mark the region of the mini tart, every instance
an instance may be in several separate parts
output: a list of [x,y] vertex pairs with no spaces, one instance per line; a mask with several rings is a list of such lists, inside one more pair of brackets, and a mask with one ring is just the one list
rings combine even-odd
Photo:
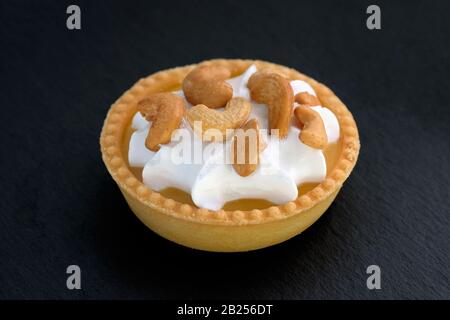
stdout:
[[258,69],[269,68],[282,74],[291,80],[304,80],[312,86],[323,106],[331,110],[337,117],[340,127],[340,138],[342,147],[333,170],[328,173],[326,179],[310,191],[291,202],[261,210],[257,209],[249,211],[213,211],[178,202],[148,188],[134,176],[127,164],[127,155],[122,149],[124,134],[137,110],[137,102],[153,93],[171,91],[180,87],[184,78],[197,64],[161,71],[140,80],[121,96],[111,107],[104,122],[100,140],[102,158],[109,172],[119,187],[131,209],[142,222],[159,235],[184,246],[207,251],[228,252],[247,251],[267,247],[284,241],[300,233],[314,223],[326,210],[334,199],[355,165],[360,147],[359,137],[357,127],[352,115],[339,98],[326,86],[294,70],[280,65],[258,60],[239,60],[217,59],[200,63],[199,65],[219,65],[228,68],[233,76],[241,74],[252,64],[256,64]]

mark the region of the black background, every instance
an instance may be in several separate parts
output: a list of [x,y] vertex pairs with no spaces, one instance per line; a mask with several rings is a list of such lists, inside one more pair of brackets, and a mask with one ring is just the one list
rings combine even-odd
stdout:
[[[371,31],[366,28],[366,9],[370,1],[294,1],[168,1],[161,3],[150,1],[9,1],[0,2],[1,113],[0,220],[0,298],[138,298],[214,298],[311,299],[450,298],[449,134],[450,130],[450,36],[450,1],[376,1],[382,11],[382,30]],[[135,218],[101,161],[98,139],[103,121],[110,104],[138,79],[159,70],[217,57],[264,59],[293,67],[328,85],[350,108],[359,126],[362,148],[357,166],[334,203],[324,216],[306,232],[280,245],[251,253],[225,254],[201,252],[181,247],[155,235]],[[69,32],[66,27],[66,7],[74,2],[82,10],[82,30]],[[66,266],[78,264],[82,271],[82,291],[66,289]],[[371,291],[366,288],[366,268],[372,264],[380,265],[382,272],[382,289]]]

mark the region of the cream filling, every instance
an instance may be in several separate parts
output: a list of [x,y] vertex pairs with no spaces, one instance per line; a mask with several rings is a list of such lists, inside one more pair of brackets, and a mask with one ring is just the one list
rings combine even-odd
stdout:
[[[292,125],[286,139],[280,140],[263,132],[267,146],[260,156],[260,165],[249,177],[240,177],[229,163],[227,153],[231,148],[230,141],[223,143],[203,143],[194,133],[189,124],[184,119],[171,143],[162,146],[158,152],[152,152],[145,147],[145,142],[151,122],[146,121],[138,111],[132,121],[132,128],[136,130],[131,137],[129,147],[129,164],[134,167],[143,167],[143,183],[153,190],[160,191],[169,187],[177,188],[191,194],[192,199],[196,206],[218,211],[227,202],[245,198],[249,199],[253,198],[264,199],[276,204],[281,204],[294,200],[298,195],[298,185],[308,182],[320,183],[326,177],[326,162],[323,152],[303,144],[298,137],[300,129]],[[323,119],[329,143],[335,143],[339,138],[339,125],[336,117],[329,109],[318,106],[313,107]],[[233,88],[233,97],[251,98],[246,82],[252,74],[257,71],[256,66],[252,65],[240,76],[227,80]],[[249,119],[254,118],[259,120],[261,129],[268,129],[268,115],[267,106],[252,102],[252,111]],[[290,83],[295,94],[305,92],[316,95],[312,87],[302,80],[295,80]],[[180,153],[181,147],[187,143],[192,147],[191,154],[201,154],[200,159],[195,159],[193,155],[188,162],[181,160]],[[174,93],[184,98],[182,90]],[[186,101],[187,108],[192,106]]]

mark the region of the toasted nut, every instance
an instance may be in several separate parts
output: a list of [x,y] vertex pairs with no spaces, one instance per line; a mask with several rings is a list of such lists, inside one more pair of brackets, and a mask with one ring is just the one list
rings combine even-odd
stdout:
[[302,105],[315,106],[317,106],[322,105],[317,97],[306,92],[299,92],[295,97],[295,102],[296,102]]
[[232,146],[233,168],[239,175],[244,177],[248,176],[256,170],[259,164],[259,155],[267,146],[260,133],[260,128],[258,120],[254,119],[250,119],[243,127],[241,132],[238,128],[238,131],[233,138],[232,142]]
[[[226,130],[231,129],[239,128],[245,123],[249,116],[251,111],[251,104],[247,99],[237,97],[230,100],[227,104],[224,111],[213,110],[202,104],[190,108],[187,113],[187,119],[193,129],[196,130],[201,129],[202,133],[201,135],[203,140],[208,141],[212,140],[214,137],[209,136],[207,130],[212,129],[216,129],[220,131],[223,139],[227,139]],[[196,121],[200,121],[200,128],[194,125]]]
[[159,145],[169,143],[171,139],[172,132],[179,127],[183,117],[185,114],[185,101],[180,97],[171,93],[158,93],[142,100],[138,104],[138,110],[147,120],[152,122],[145,144],[147,148],[153,151],[158,151],[160,147]]
[[252,99],[259,103],[263,103],[267,105],[269,109],[268,121],[269,123],[269,129],[279,129],[279,138],[284,138],[287,136],[289,128],[293,102],[293,92],[288,80],[284,77],[278,74],[268,72],[263,70],[257,72],[251,76],[248,82],[248,87],[250,91]]
[[183,91],[186,98],[192,105],[202,104],[214,109],[224,107],[228,101],[232,98],[233,94],[232,86],[225,81],[226,79],[230,78],[231,74],[227,68],[218,66],[200,66],[191,71],[185,78],[182,85]]
[[319,114],[308,106],[301,105],[294,110],[295,116],[303,126],[303,127],[299,135],[300,140],[305,144],[313,148],[318,149],[324,149],[327,145],[328,141],[326,132],[323,121]]

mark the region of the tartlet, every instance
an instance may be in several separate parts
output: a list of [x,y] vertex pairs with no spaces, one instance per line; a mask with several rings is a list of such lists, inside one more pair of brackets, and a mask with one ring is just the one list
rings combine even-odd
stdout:
[[[144,224],[161,236],[184,246],[207,251],[228,252],[247,251],[267,247],[284,241],[300,233],[311,225],[323,214],[333,201],[355,165],[359,153],[360,145],[357,127],[352,115],[345,105],[329,88],[313,79],[287,67],[259,60],[217,59],[191,65],[161,71],[140,80],[127,91],[111,106],[104,123],[100,139],[102,158],[108,170],[124,196],[131,209]],[[339,122],[341,147],[337,155],[334,167],[327,174],[325,180],[309,191],[293,201],[264,209],[226,211],[222,210],[214,211],[179,202],[166,197],[144,185],[133,173],[128,164],[126,151],[122,149],[125,132],[137,110],[137,103],[149,95],[160,92],[169,92],[181,86],[186,75],[197,66],[220,66],[229,69],[233,75],[240,75],[253,63],[260,69],[269,68],[291,80],[302,80],[308,83],[315,91],[322,105],[332,111]]]

